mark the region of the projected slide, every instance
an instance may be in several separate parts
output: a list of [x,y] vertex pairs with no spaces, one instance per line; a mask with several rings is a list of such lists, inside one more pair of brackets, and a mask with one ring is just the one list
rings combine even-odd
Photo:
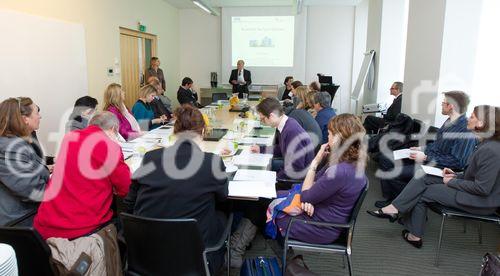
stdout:
[[294,16],[245,16],[243,17],[232,17],[232,64],[235,65],[237,60],[241,59],[245,60],[245,66],[250,66],[254,67],[259,66],[264,67],[268,66],[283,67],[293,67],[294,39]]

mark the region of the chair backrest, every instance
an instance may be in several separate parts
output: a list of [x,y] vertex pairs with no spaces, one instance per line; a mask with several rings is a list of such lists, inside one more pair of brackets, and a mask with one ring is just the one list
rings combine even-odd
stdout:
[[212,102],[217,102],[219,100],[227,100],[228,98],[226,93],[213,93],[212,96]]
[[120,214],[123,225],[124,235],[127,245],[128,266],[127,271],[143,275],[206,275],[203,255],[204,245],[200,232],[198,228],[196,219],[154,219],[141,217],[124,213]]
[[13,247],[15,251],[20,276],[43,275],[41,276],[54,275],[49,260],[51,254],[48,246],[39,234],[33,228],[27,227],[0,227],[0,243],[6,243]]

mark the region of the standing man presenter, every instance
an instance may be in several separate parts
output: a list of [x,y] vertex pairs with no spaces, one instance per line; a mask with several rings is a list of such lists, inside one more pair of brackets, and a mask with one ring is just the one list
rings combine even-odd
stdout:
[[237,93],[239,98],[243,98],[244,93],[248,94],[249,92],[248,87],[251,83],[251,72],[248,70],[244,69],[244,64],[245,64],[243,60],[238,60],[237,65],[237,69],[233,69],[230,76],[229,83],[233,85],[232,92],[233,94]]

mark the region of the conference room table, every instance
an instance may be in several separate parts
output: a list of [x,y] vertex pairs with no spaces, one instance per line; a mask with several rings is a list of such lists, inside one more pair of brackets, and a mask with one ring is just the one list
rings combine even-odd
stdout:
[[[256,144],[270,146],[274,143],[275,128],[260,126],[260,121],[254,110],[256,102],[249,102],[250,110],[245,114],[250,115],[246,118],[240,118],[240,112],[231,112],[229,104],[211,104],[199,110],[209,118],[208,132],[213,128],[220,129],[220,128],[229,130],[219,141],[203,141],[199,144],[202,151],[221,155],[222,149],[229,149],[233,152],[226,156],[221,156],[226,166],[226,171],[229,180],[233,180],[235,173],[238,169],[245,169],[269,171],[271,166],[271,158],[265,165],[253,166],[249,165],[233,164],[233,160],[240,154],[249,154],[249,149],[254,140],[258,140]],[[173,125],[165,125],[161,127],[147,132],[142,136],[126,143],[121,144],[126,162],[133,174],[141,164],[144,154],[148,151],[156,149],[160,147],[168,147],[174,144],[177,138],[173,133]],[[255,135],[255,128],[266,130],[267,135],[259,136]],[[257,197],[244,197],[240,199],[257,200]],[[241,197],[234,197],[233,198],[238,199]]]

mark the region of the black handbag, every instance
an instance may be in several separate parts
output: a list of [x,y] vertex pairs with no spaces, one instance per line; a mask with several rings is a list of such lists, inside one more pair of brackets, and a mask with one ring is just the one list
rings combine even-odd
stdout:
[[497,255],[486,253],[483,258],[483,262],[479,276],[500,276],[500,257]]
[[319,275],[309,270],[308,266],[305,263],[302,255],[297,255],[287,262],[285,273],[285,276],[316,276]]

